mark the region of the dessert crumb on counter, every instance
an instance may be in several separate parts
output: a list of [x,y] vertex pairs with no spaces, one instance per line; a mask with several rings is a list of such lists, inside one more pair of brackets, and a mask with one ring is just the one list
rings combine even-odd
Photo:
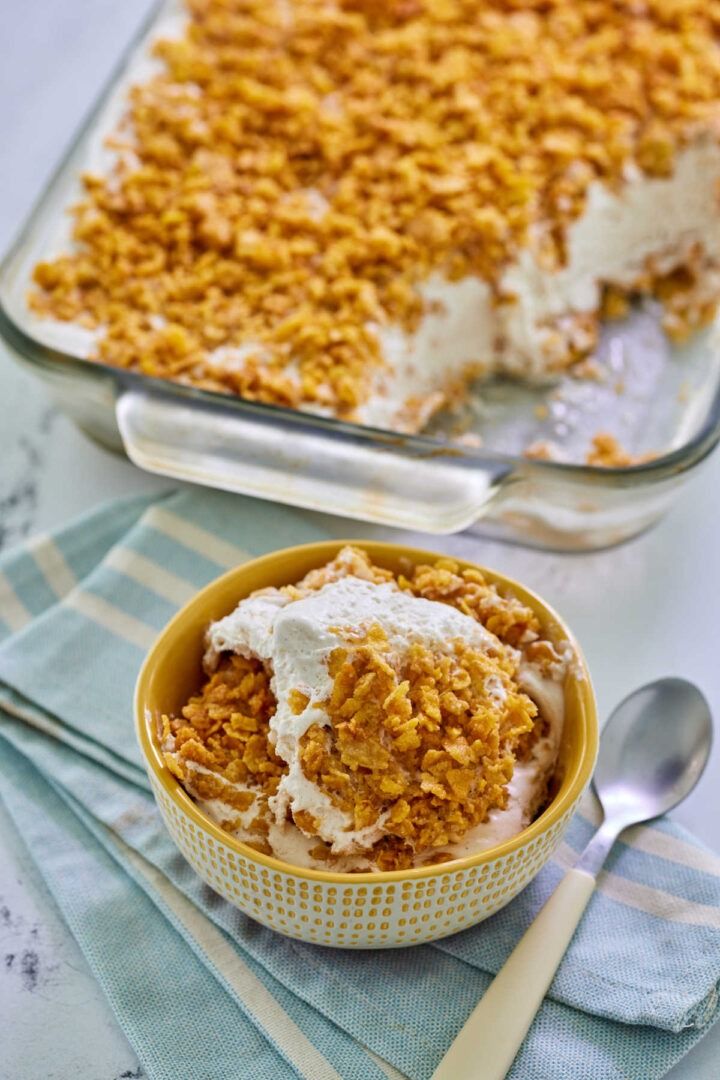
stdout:
[[653,459],[655,455],[651,453],[638,454],[634,455],[624,449],[616,436],[608,432],[599,432],[594,435],[589,451],[586,456],[586,464],[595,466],[609,468],[622,468],[644,463]]
[[530,460],[551,461],[563,461],[563,452],[560,446],[556,443],[550,440],[535,440],[528,445],[524,451],[524,456]]
[[574,365],[571,371],[572,376],[577,379],[600,383],[605,382],[607,378],[607,370],[594,356],[590,356]]

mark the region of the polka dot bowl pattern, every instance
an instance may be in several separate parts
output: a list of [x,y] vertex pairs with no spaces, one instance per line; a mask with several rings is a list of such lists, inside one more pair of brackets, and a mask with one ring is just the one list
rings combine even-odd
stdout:
[[[437,553],[392,544],[361,541],[329,541],[282,550],[241,565],[207,586],[168,624],[149,653],[138,680],[135,705],[138,736],[157,804],[170,835],[199,876],[220,895],[257,921],[281,933],[308,942],[347,948],[385,948],[431,942],[480,922],[507,904],[536,874],[560,842],[594,767],[598,739],[596,707],[591,683],[580,649],[563,621],[542,600],[517,583],[483,567],[478,568],[502,589],[514,592],[537,613],[545,632],[557,643],[569,643],[575,657],[565,683],[565,725],[559,760],[559,788],[545,812],[514,839],[469,857],[412,870],[353,874],[299,868],[259,853],[228,834],[200,810],[165,766],[157,740],[157,719],[164,713],[176,712],[200,684],[204,631],[208,623],[228,613],[240,600],[255,589],[292,582],[331,559],[345,542],[362,546],[376,563],[398,571],[402,561],[427,562],[442,557]],[[463,568],[475,565],[458,560]]]

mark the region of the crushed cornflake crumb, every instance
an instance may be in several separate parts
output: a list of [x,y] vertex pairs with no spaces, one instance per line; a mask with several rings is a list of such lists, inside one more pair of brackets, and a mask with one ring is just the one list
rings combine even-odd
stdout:
[[603,293],[601,311],[603,317],[608,320],[620,320],[624,318],[629,314],[631,303],[631,299],[627,292],[616,287],[607,286]]
[[560,461],[564,458],[561,448],[555,443],[550,440],[535,440],[524,449],[523,456],[531,460],[550,461]]
[[[222,825],[231,829],[238,826],[242,815],[252,809],[254,818],[247,827],[261,837],[267,832],[266,811],[267,799],[276,793],[285,765],[275,754],[268,737],[270,717],[275,713],[276,702],[270,688],[269,676],[259,661],[227,653],[198,695],[190,699],[178,717],[162,716],[160,728],[160,738],[168,768],[198,800],[221,800],[228,810]],[[261,851],[267,845],[260,839]]]
[[598,432],[593,437],[591,447],[586,456],[586,463],[590,465],[607,468],[623,468],[643,463],[652,460],[655,455],[651,453],[636,455],[631,454],[623,448],[616,436],[607,432]]
[[575,365],[572,369],[572,376],[577,379],[600,383],[604,382],[607,377],[607,369],[602,366],[595,357],[590,356]]
[[[630,165],[659,178],[671,173],[677,153],[700,130],[712,130],[720,96],[719,5],[709,0],[386,0],[187,0],[188,26],[183,38],[155,43],[161,73],[131,89],[126,123],[110,142],[119,152],[110,176],[85,175],[83,197],[74,210],[74,252],[37,264],[30,301],[35,312],[99,331],[96,359],[119,367],[279,405],[325,409],[349,419],[370,392],[373,374],[383,363],[375,327],[393,322],[412,332],[425,310],[418,286],[434,272],[454,281],[474,274],[494,285],[532,233],[548,270],[564,263],[567,226],[583,212],[589,187],[596,180],[620,188]],[[691,288],[692,267],[647,284],[665,302],[665,328],[677,340],[708,316],[713,303]],[[579,358],[594,344],[594,316],[580,316],[570,345]],[[609,291],[604,306],[609,315],[624,315],[626,299]],[[548,327],[547,356],[562,347],[562,336]]]
[[[355,830],[375,824],[384,813],[384,838],[376,844],[375,859],[381,870],[412,866],[415,852],[442,847],[460,838],[469,828],[485,820],[490,810],[505,807],[519,737],[531,731],[537,707],[513,684],[514,667],[456,642],[452,655],[441,655],[414,643],[399,671],[386,660],[387,639],[378,625],[353,650],[339,649],[331,656],[330,671],[335,681],[327,709],[332,727],[313,725],[302,739],[300,757],[304,773],[344,811],[352,815]],[[488,695],[485,683],[493,676],[502,692],[497,697]]]

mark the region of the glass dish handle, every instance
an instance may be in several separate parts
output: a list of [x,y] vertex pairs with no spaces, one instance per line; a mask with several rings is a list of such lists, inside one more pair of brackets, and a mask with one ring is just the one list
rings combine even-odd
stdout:
[[358,437],[336,428],[332,439],[315,425],[313,417],[284,415],[280,423],[261,406],[227,407],[197,399],[187,406],[166,394],[135,388],[123,390],[116,404],[117,422],[129,459],[145,470],[184,481],[356,519],[439,534],[456,532],[472,524],[484,513],[512,469],[506,463],[464,454],[461,449],[439,450],[417,439],[382,433]]

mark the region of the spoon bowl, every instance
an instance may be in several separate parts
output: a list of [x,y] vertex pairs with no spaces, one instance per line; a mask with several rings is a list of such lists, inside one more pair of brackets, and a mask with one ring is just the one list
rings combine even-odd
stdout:
[[684,799],[696,785],[705,768],[712,745],[712,716],[706,699],[694,684],[679,678],[663,678],[640,688],[627,697],[617,706],[603,730],[593,784],[607,819],[611,819],[618,827],[651,819],[666,813]]

